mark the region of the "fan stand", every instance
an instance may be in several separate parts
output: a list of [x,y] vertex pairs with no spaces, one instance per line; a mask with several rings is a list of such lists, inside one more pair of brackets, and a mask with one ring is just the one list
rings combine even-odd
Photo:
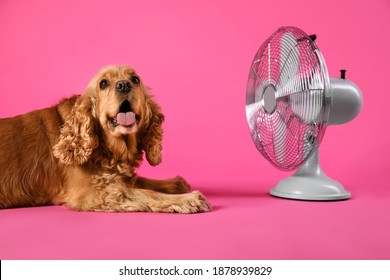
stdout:
[[270,190],[270,194],[274,196],[285,198],[301,200],[305,200],[328,201],[349,199],[351,197],[351,193],[344,189],[340,183],[329,178],[322,170],[319,164],[318,148],[297,171],[295,174],[279,182],[275,187]]

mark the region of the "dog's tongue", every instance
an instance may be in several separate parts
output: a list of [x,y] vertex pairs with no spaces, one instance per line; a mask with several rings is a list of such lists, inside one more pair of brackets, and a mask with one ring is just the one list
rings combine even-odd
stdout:
[[125,126],[129,126],[135,123],[135,116],[134,112],[127,112],[125,113],[118,113],[116,118],[117,124]]

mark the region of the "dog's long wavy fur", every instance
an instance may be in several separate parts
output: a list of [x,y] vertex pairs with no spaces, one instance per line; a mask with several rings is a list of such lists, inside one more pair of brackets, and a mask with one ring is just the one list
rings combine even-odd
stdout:
[[[181,177],[164,180],[153,180],[138,176],[136,172],[144,156],[151,165],[158,165],[161,161],[162,124],[164,117],[158,104],[154,101],[147,88],[134,70],[127,66],[110,66],[103,69],[93,78],[83,95],[64,99],[55,106],[10,118],[0,119],[0,208],[5,208],[63,204],[68,208],[81,211],[111,211],[115,212],[136,211],[192,213],[209,211],[210,206],[205,197],[198,191],[189,192],[191,186]],[[131,110],[136,116],[137,121],[131,125],[117,125],[113,120],[126,100],[130,103]],[[121,92],[115,87],[119,81],[130,82],[131,90],[126,93]],[[107,87],[99,86],[104,79]]]

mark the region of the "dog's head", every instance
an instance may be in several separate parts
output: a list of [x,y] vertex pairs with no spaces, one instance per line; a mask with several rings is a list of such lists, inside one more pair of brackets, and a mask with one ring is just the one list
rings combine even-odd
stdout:
[[146,101],[150,98],[148,92],[140,78],[134,70],[128,67],[111,67],[103,68],[98,75],[93,79],[88,88],[92,98],[95,102],[95,113],[100,122],[101,126],[115,137],[135,133],[142,124],[150,118],[150,109]]
[[161,161],[161,148],[162,132],[161,125],[164,119],[158,104],[154,101],[139,75],[131,68],[127,66],[110,66],[102,69],[90,82],[85,93],[78,99],[61,130],[59,142],[54,147],[54,154],[62,162],[68,164],[82,164],[89,160],[92,153],[99,145],[100,140],[105,144],[100,146],[110,150],[113,155],[123,160],[123,155],[129,154],[128,150],[133,151],[141,149],[145,151],[148,162],[152,165],[158,165]]

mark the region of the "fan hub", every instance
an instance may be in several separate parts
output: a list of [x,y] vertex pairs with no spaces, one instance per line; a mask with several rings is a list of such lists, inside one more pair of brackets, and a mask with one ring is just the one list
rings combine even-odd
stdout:
[[263,100],[262,104],[264,109],[268,114],[272,114],[275,111],[277,103],[276,100],[276,94],[275,96],[276,91],[275,87],[271,84],[266,87],[263,94]]

